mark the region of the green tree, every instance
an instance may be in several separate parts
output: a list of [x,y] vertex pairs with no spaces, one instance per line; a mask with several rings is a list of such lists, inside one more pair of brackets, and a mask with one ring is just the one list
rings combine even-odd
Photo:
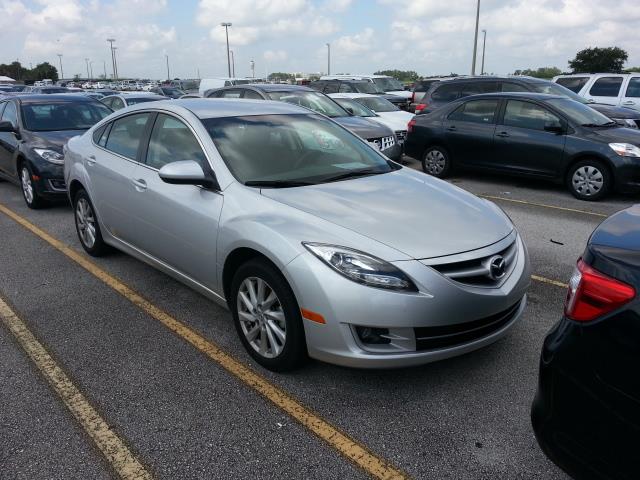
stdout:
[[402,82],[414,82],[421,77],[414,71],[407,71],[394,69],[392,70],[382,70],[374,72],[374,75],[385,75],[390,76]]
[[628,55],[626,51],[618,47],[611,47],[601,48],[596,47],[585,49],[577,53],[575,58],[567,63],[574,73],[618,73],[622,71],[624,64],[628,60]]
[[635,73],[640,72],[640,67],[629,67],[631,68],[627,68],[623,71],[626,73]]
[[513,74],[516,75],[522,75],[545,79],[549,79],[557,75],[563,74],[559,68],[555,67],[541,67],[534,70],[534,69],[515,70]]
[[287,73],[283,72],[273,72],[268,75],[268,80],[271,81],[295,81],[295,76],[292,74]]
[[50,79],[54,81],[54,82],[58,80],[58,73],[57,68],[47,62],[39,64],[31,71],[33,80],[37,80]]

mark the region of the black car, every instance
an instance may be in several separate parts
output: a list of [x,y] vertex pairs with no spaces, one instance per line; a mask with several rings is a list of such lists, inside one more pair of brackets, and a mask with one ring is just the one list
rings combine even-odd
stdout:
[[406,154],[421,161],[425,172],[438,177],[444,177],[455,167],[471,167],[549,179],[565,183],[573,195],[582,200],[598,200],[613,189],[623,192],[640,191],[640,131],[622,127],[615,122],[587,106],[562,96],[526,93],[476,95],[452,102],[428,115],[417,115],[410,122],[404,146]]
[[281,84],[248,84],[231,86],[207,91],[204,97],[211,98],[238,98],[254,100],[266,100],[281,101],[301,106],[327,116],[349,130],[375,146],[385,155],[392,160],[399,160],[402,156],[402,149],[394,132],[389,128],[375,121],[352,115],[331,98],[308,87],[295,85]]
[[386,99],[398,107],[404,110],[408,110],[409,104],[408,99],[395,95],[386,93],[378,86],[373,82],[364,80],[342,79],[332,79],[328,80],[320,80],[309,83],[309,87],[326,94],[335,93],[361,93],[377,95]]
[[186,92],[178,88],[170,86],[163,86],[159,87],[155,87],[149,90],[152,93],[163,96],[173,99],[181,98]]
[[70,91],[67,87],[51,86],[44,86],[42,87],[33,87],[30,91],[30,93],[35,94],[54,94],[69,93]]
[[113,111],[97,101],[82,95],[29,95],[0,100],[0,177],[13,182],[21,186],[25,201],[30,208],[41,208],[49,200],[66,198],[66,187],[63,174],[64,157],[62,149],[67,140],[74,136],[79,135]]
[[538,388],[532,408],[532,423],[536,437],[544,453],[570,475],[579,480],[634,480],[640,477],[640,376],[637,369],[640,362],[640,204],[606,219],[593,233],[570,281],[564,316],[546,337],[541,356]]
[[452,77],[432,80],[425,94],[415,93],[411,106],[417,114],[424,114],[429,113],[455,100],[477,94],[506,92],[524,92],[539,93],[564,96],[588,105],[623,126],[631,128],[640,128],[640,112],[633,109],[592,102],[576,94],[570,90],[556,83],[547,80],[523,76],[501,77],[482,77]]

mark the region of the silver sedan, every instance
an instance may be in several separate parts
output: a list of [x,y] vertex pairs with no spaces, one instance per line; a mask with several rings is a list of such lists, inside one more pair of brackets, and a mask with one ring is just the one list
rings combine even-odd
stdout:
[[240,100],[187,99],[146,103],[118,111],[68,143],[65,152],[65,175],[80,240],[89,255],[103,255],[114,247],[143,260],[230,309],[242,343],[251,356],[264,367],[278,371],[293,369],[309,357],[352,367],[396,367],[421,364],[462,354],[495,342],[516,324],[525,306],[530,274],[528,252],[512,223],[499,207],[442,181],[394,163],[352,133],[326,117],[297,106],[279,102]]

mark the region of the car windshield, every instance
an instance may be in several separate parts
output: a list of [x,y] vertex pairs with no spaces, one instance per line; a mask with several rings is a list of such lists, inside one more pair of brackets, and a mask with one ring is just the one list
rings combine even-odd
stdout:
[[363,105],[354,100],[346,98],[334,98],[335,101],[348,111],[351,110],[355,116],[364,117],[376,117],[377,115]]
[[185,94],[185,92],[177,88],[169,87],[162,87],[161,89],[165,95],[171,98],[178,98],[183,95]]
[[546,94],[559,95],[564,96],[570,98],[575,101],[585,104],[590,103],[587,99],[578,95],[565,87],[555,83],[551,82],[538,82],[530,84],[534,92]]
[[140,103],[162,100],[162,98],[158,98],[154,96],[145,97],[147,96],[143,97],[125,97],[128,106],[133,105]]
[[358,93],[375,94],[383,93],[385,92],[374,83],[366,81],[362,81],[360,82],[356,82],[350,83],[353,87]]
[[607,117],[586,105],[567,98],[563,98],[559,99],[553,99],[547,100],[548,104],[552,105],[563,113],[576,123],[585,126],[614,126],[616,122],[613,122]]
[[237,180],[250,186],[283,187],[322,183],[360,176],[386,173],[398,168],[357,137],[330,120],[316,114],[289,114],[215,118],[202,120],[224,161]]
[[70,102],[42,103],[36,104],[30,103],[22,104],[22,116],[27,130],[36,131],[86,130],[113,112],[111,109],[97,102],[83,101],[85,102]]
[[350,115],[346,111],[330,98],[318,92],[302,90],[303,91],[282,91],[268,92],[268,95],[271,100],[281,101],[301,106],[325,115],[331,118],[346,117]]
[[356,101],[362,104],[366,107],[375,112],[388,112],[399,111],[400,109],[384,98],[380,97],[361,97],[356,99]]
[[380,77],[378,78],[373,78],[374,83],[382,90],[386,92],[387,91],[395,91],[404,90],[404,87],[397,79],[389,77]]

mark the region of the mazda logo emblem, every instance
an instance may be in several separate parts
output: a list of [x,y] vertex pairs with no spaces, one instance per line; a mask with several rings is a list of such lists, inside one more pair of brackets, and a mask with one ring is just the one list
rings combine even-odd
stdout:
[[500,255],[494,255],[489,261],[489,273],[490,277],[494,280],[498,280],[504,276],[506,272],[506,262],[504,258]]

